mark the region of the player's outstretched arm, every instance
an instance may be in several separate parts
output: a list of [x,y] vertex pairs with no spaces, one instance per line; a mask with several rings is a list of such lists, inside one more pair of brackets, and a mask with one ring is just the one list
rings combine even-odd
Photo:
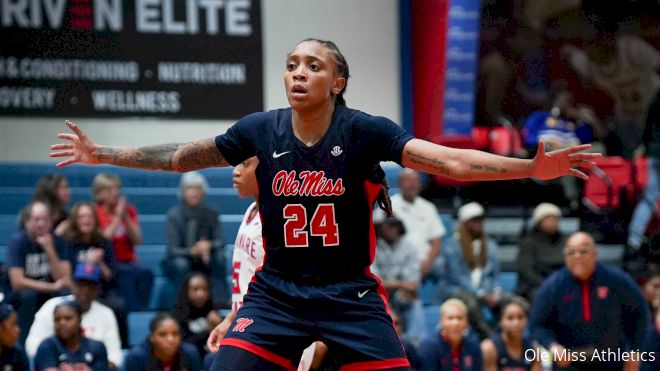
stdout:
[[596,164],[592,160],[602,155],[598,153],[584,153],[592,145],[580,145],[550,152],[545,152],[544,144],[540,140],[536,156],[531,160],[505,157],[475,150],[450,148],[419,139],[412,139],[403,147],[402,164],[407,167],[433,174],[446,176],[458,180],[496,180],[517,179],[533,177],[540,179],[551,179],[566,175],[575,176],[585,180],[589,177],[577,168],[590,168]]
[[114,147],[97,144],[75,124],[67,120],[66,124],[73,133],[61,133],[56,136],[66,142],[51,145],[50,157],[58,158],[65,157],[65,159],[56,165],[61,167],[75,163],[96,164],[109,164],[126,167],[146,169],[185,172],[210,167],[228,166],[227,162],[216,146],[213,138],[204,139],[188,143],[165,144],[135,148]]

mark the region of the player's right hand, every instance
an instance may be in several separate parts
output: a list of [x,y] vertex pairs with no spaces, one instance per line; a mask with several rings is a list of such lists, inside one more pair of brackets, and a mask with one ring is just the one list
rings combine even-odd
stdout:
[[65,123],[73,133],[59,133],[56,137],[69,141],[61,143],[50,145],[51,152],[49,156],[54,158],[63,157],[69,157],[55,165],[61,167],[78,162],[89,164],[97,164],[99,162],[94,153],[95,149],[99,146],[90,138],[75,124],[67,120]]

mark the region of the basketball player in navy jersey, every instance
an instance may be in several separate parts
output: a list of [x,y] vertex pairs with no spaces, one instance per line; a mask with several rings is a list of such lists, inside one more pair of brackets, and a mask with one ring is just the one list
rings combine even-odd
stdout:
[[528,310],[529,306],[525,300],[515,296],[503,305],[499,323],[501,331],[490,338],[486,339],[481,342],[481,349],[483,357],[484,371],[541,371],[542,367],[539,357],[533,357],[529,355],[538,354],[539,350],[532,343],[525,333],[527,325]]
[[343,96],[349,75],[348,63],[333,42],[310,39],[298,43],[286,58],[284,79],[289,108],[251,114],[240,120],[224,134],[190,143],[128,148],[98,145],[76,125],[66,121],[72,133],[57,134],[67,142],[51,145],[51,157],[66,157],[58,167],[78,162],[184,172],[208,167],[235,165],[252,156],[258,156],[259,210],[261,214],[266,255],[262,269],[257,272],[242,306],[222,343],[213,370],[267,370],[292,369],[302,350],[314,340],[321,340],[340,355],[343,366],[354,370],[409,369],[409,365],[387,310],[386,293],[379,281],[369,270],[375,250],[375,233],[371,218],[374,201],[381,187],[382,172],[376,170],[379,161],[393,161],[410,168],[463,180],[494,180],[532,177],[550,179],[565,175],[588,178],[576,168],[593,166],[592,159],[600,155],[584,153],[591,146],[583,145],[546,153],[541,142],[535,159],[529,160],[502,157],[479,151],[449,148],[414,138],[390,120],[347,108]]

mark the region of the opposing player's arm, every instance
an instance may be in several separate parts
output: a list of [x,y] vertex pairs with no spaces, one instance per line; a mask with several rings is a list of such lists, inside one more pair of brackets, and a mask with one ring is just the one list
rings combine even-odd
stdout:
[[403,147],[402,162],[403,166],[433,174],[445,176],[459,180],[497,180],[518,179],[532,177],[542,179],[551,179],[566,175],[572,175],[586,180],[588,177],[577,167],[591,167],[595,165],[592,160],[602,155],[595,153],[582,153],[592,147],[588,145],[581,145],[545,153],[543,141],[539,142],[537,154],[533,160],[506,157],[475,150],[450,148],[419,139],[412,139]]
[[229,166],[227,162],[216,146],[213,137],[188,143],[180,143],[166,144],[133,148],[104,146],[97,144],[74,123],[66,121],[66,125],[70,128],[73,133],[59,133],[57,137],[68,141],[52,145],[50,156],[55,158],[68,157],[56,165],[60,167],[79,162],[89,164],[109,164],[126,167],[146,169],[185,172],[215,166]]

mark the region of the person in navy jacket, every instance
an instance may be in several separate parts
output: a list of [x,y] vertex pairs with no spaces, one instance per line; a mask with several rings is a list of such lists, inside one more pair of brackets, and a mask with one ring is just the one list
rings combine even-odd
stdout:
[[34,364],[36,371],[68,370],[85,371],[109,371],[106,348],[103,343],[83,336],[81,324],[82,310],[79,304],[73,301],[67,301],[57,305],[54,310],[55,331],[56,335],[47,338],[40,344],[35,357]]
[[481,342],[481,347],[485,371],[540,371],[542,366],[539,358],[534,356],[539,349],[530,340],[526,332],[528,320],[529,303],[523,298],[514,296],[503,304],[499,324],[501,331],[490,338],[486,339]]
[[176,318],[167,312],[163,312],[156,315],[150,322],[150,332],[148,337],[144,343],[137,345],[131,349],[124,362],[124,370],[129,371],[153,371],[201,371],[202,365],[198,351],[194,345],[182,342],[180,326]]
[[550,276],[540,287],[531,311],[530,322],[532,337],[545,347],[550,350],[550,356],[558,367],[570,367],[575,370],[620,370],[623,366],[635,368],[639,361],[639,354],[649,317],[648,310],[641,291],[629,276],[618,268],[597,263],[598,252],[593,238],[585,232],[575,232],[566,242],[564,249],[566,266]]
[[651,371],[660,369],[660,306],[655,308],[654,324],[648,327],[641,351],[643,356],[641,360],[641,364],[640,371]]
[[24,370],[29,370],[29,364],[27,356],[25,352],[21,347],[17,346],[17,342],[20,334],[20,328],[18,325],[18,320],[17,313],[11,305],[4,303],[0,303],[0,367],[3,371]]
[[446,301],[440,306],[441,317],[440,322],[440,332],[423,341],[419,349],[419,355],[422,360],[422,371],[475,371],[483,369],[482,355],[479,342],[475,339],[467,335],[468,331],[468,307],[458,299],[453,298]]

